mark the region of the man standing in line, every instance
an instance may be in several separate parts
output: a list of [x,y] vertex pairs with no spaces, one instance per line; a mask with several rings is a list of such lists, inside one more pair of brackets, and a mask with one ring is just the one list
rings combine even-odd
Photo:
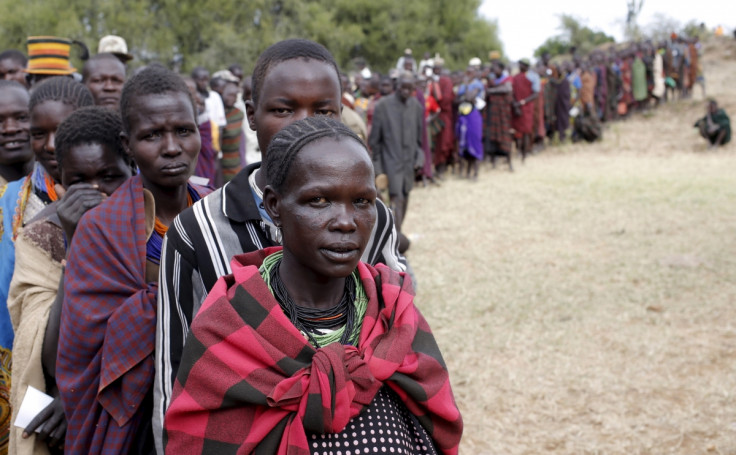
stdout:
[[512,123],[517,141],[517,148],[521,151],[522,163],[531,149],[533,138],[533,132],[534,104],[532,103],[539,95],[541,88],[541,81],[539,75],[534,71],[530,71],[530,63],[528,59],[521,59],[519,62],[519,72],[512,78],[512,91],[514,99],[513,106],[514,117]]
[[444,60],[437,55],[434,60],[434,77],[429,83],[429,92],[434,95],[440,108],[439,116],[441,127],[434,139],[433,159],[438,179],[441,179],[446,169],[448,163],[452,158],[455,147],[454,122],[453,106],[455,95],[453,89],[453,83],[450,77],[443,73]]
[[96,103],[94,104],[114,109],[119,109],[119,104],[123,86],[126,79],[126,73],[125,66],[113,53],[102,53],[94,56],[85,62],[82,73],[82,82],[91,92]]
[[205,100],[205,109],[213,126],[213,144],[218,152],[222,149],[220,140],[222,131],[227,124],[223,102],[219,94],[208,89],[210,74],[208,70],[203,67],[197,67],[192,70],[191,76],[195,83],[197,90]]
[[382,99],[376,106],[373,118],[373,123],[369,137],[369,143],[372,153],[376,175],[387,174],[389,185],[390,206],[395,214],[397,231],[401,232],[401,227],[407,210],[409,194],[414,182],[415,169],[422,166],[424,157],[422,147],[423,111],[422,107],[413,95],[415,90],[414,77],[411,73],[405,72],[400,75],[396,92]]

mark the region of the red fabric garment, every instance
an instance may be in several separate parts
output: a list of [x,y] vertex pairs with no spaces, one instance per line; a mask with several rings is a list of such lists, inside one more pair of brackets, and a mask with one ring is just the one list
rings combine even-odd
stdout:
[[[511,131],[513,97],[511,92],[505,93],[488,93],[488,105],[486,111],[486,123],[487,127],[486,132],[488,140],[497,142],[500,149],[507,153],[511,153],[512,139]],[[512,78],[508,77],[498,82],[497,86],[510,83]]]
[[362,325],[358,347],[333,343],[316,351],[286,317],[257,269],[266,256],[281,249],[277,247],[237,256],[232,261],[233,274],[220,279],[211,291],[191,326],[172,400],[165,419],[166,453],[183,454],[227,453],[310,454],[305,432],[339,432],[370,403],[384,383],[397,393],[412,414],[416,415],[442,453],[456,454],[462,431],[462,420],[454,400],[446,367],[427,323],[414,305],[410,279],[380,264],[375,268],[360,262],[358,269],[369,302]]
[[430,115],[438,112],[440,109],[439,105],[434,97],[431,94],[426,97],[425,106],[425,120]]
[[[513,117],[512,122],[512,126],[517,134],[531,134],[533,130],[534,107],[535,103],[531,102],[520,106],[522,115]],[[512,81],[513,96],[516,101],[520,101],[532,95],[533,91],[531,81],[527,78],[525,73],[520,72],[513,76]]]
[[[74,236],[65,273],[65,293],[60,329],[57,365],[57,382],[68,421],[65,454],[128,454],[141,419],[151,417],[142,415],[139,409],[151,387],[154,373],[153,355],[156,329],[156,305],[157,283],[145,282],[146,254],[145,209],[141,176],[134,176],[125,183],[107,200],[84,215],[79,224]],[[209,190],[197,187],[198,195],[208,194]]]
[[194,175],[209,179],[210,184],[214,185],[216,178],[216,168],[217,152],[212,143],[212,131],[211,120],[206,121],[198,126],[201,140],[201,147],[196,166]]
[[424,155],[424,160],[422,168],[419,170],[419,174],[428,178],[432,178],[432,159],[428,135],[427,132],[427,120],[428,116],[427,107],[427,101],[424,92],[418,89],[415,92],[415,97],[420,104],[423,110],[422,121],[422,148]]
[[366,126],[368,135],[369,135],[372,127],[373,116],[377,102],[381,97],[381,93],[375,93],[368,103],[368,107],[366,113]]
[[435,146],[434,155],[434,165],[446,164],[451,160],[455,147],[455,143],[453,105],[455,94],[454,95],[452,80],[447,76],[440,76],[438,83],[440,97],[437,101],[441,110],[439,116],[444,124],[443,128],[436,136],[434,142]]
[[623,93],[621,101],[627,106],[633,104],[634,101],[632,89],[632,74],[631,63],[629,59],[627,59],[622,62],[621,66],[622,80],[622,89]]
[[687,88],[691,89],[697,79],[699,62],[698,61],[698,51],[694,43],[690,43],[688,47],[689,54],[690,58],[689,75],[688,83]]

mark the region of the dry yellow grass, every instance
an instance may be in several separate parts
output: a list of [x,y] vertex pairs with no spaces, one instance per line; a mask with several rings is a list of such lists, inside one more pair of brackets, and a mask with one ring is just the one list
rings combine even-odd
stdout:
[[[734,143],[710,152],[691,126],[705,111],[699,92],[694,100],[665,105],[654,113],[610,126],[601,144],[554,147],[516,166],[516,173],[485,168],[477,183],[451,178],[438,187],[414,190],[405,227],[414,241],[408,256],[420,281],[418,302],[433,327],[448,364],[456,396],[466,423],[461,454],[736,454],[736,150]],[[708,42],[704,62],[710,96],[716,96],[734,120],[736,116],[736,44],[727,39]]]

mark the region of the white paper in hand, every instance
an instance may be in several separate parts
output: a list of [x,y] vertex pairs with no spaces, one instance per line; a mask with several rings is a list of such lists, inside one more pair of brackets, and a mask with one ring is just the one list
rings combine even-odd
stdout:
[[[15,426],[25,429],[36,416],[51,403],[53,402],[53,397],[46,394],[31,386],[28,387],[14,423]],[[40,432],[42,426],[38,427],[35,432]]]

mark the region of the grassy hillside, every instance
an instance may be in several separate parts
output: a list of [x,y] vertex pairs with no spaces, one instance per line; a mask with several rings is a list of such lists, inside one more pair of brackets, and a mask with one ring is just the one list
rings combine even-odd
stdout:
[[[466,423],[461,454],[665,454],[736,454],[736,144],[709,151],[692,125],[705,109],[699,89],[693,100],[684,100],[610,126],[602,143],[554,147],[529,158],[525,165],[515,161],[516,173],[484,167],[477,183],[451,177],[440,186],[413,190],[405,229],[414,240],[408,256],[420,281],[417,302],[436,333],[450,369],[455,392]],[[703,61],[709,95],[714,97],[736,119],[736,41],[725,39],[706,42]]]

